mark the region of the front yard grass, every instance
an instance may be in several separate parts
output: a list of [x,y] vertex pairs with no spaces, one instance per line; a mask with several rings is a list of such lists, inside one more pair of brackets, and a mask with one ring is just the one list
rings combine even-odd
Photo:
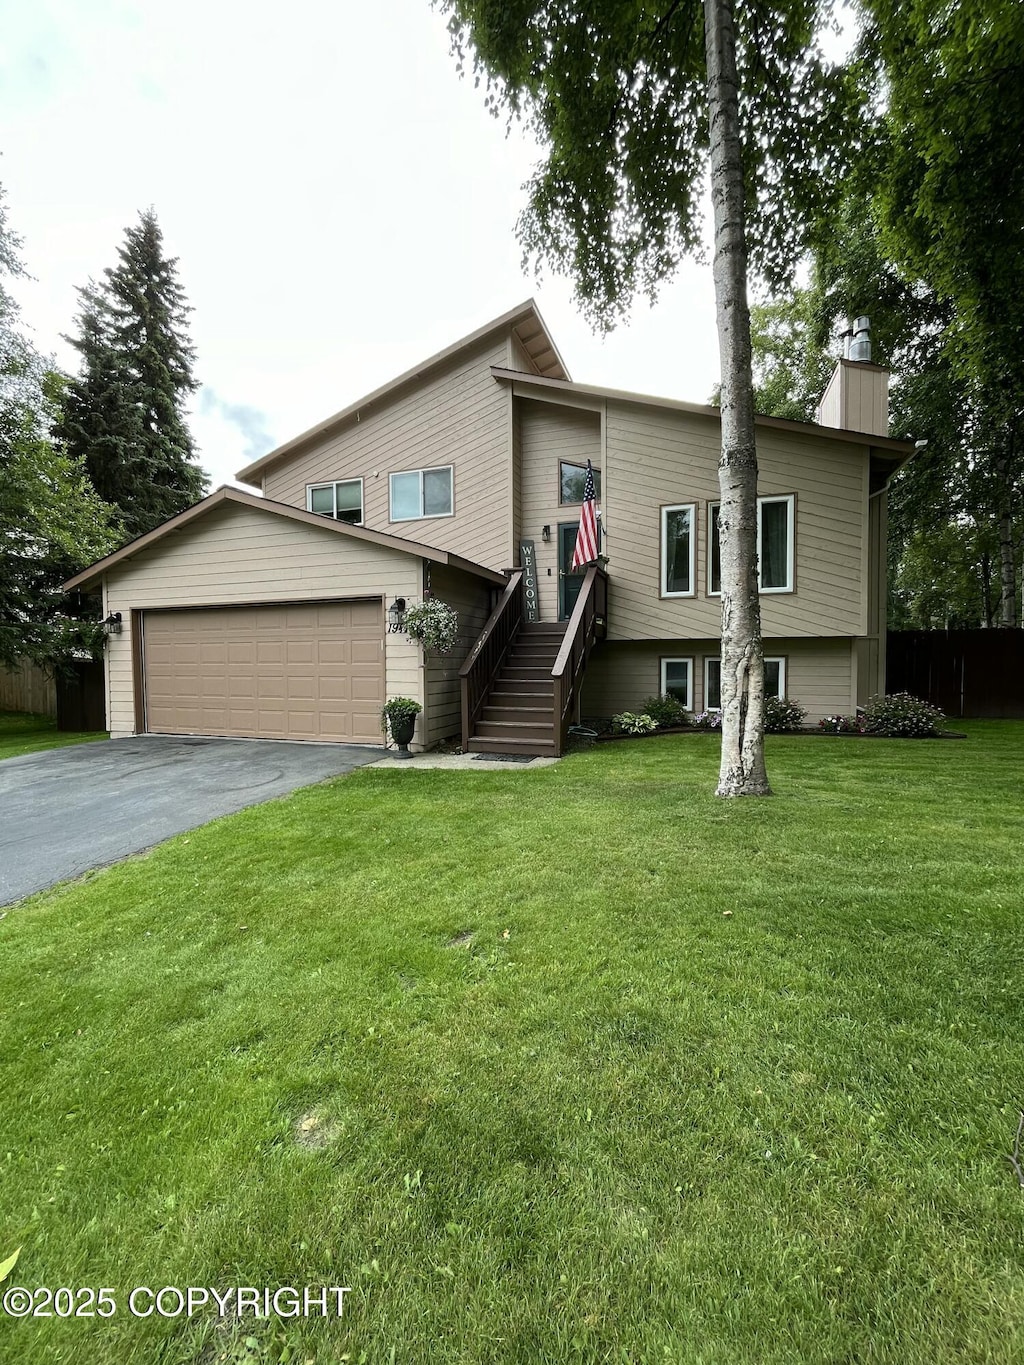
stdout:
[[99,740],[107,738],[106,732],[57,731],[55,717],[26,713],[0,712],[0,760],[47,749]]
[[[0,1360],[101,1365],[308,1361],[744,1365],[820,1362],[1017,1362],[1024,1357],[1024,1196],[1007,1161],[1024,1089],[1022,888],[1024,723],[973,723],[962,743],[769,739],[773,800],[721,803],[712,796],[719,739],[700,735],[597,749],[538,772],[363,771],[180,836],[152,853],[22,904],[0,921],[0,1258],[23,1244],[14,1284],[112,1287],[119,1309],[111,1320],[0,1320]],[[131,1317],[126,1302],[132,1286],[352,1286],[341,1321]]]

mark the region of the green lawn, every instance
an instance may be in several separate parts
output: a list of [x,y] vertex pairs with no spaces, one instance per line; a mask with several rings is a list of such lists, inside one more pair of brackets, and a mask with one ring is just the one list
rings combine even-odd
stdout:
[[47,749],[94,741],[107,738],[106,732],[59,732],[56,727],[56,720],[48,716],[25,713],[0,712],[0,760]]
[[[691,736],[604,746],[538,772],[363,771],[180,836],[153,853],[27,902],[0,921],[0,1257],[24,1244],[13,1284],[112,1287],[119,1309],[113,1319],[0,1321],[0,1361],[110,1365],[236,1362],[554,1362],[704,1365],[1019,1362],[1024,1356],[1024,1196],[1007,1161],[1024,1092],[1024,935],[1022,931],[1024,723],[972,723],[968,740],[950,743],[770,738],[771,801],[716,802],[717,737]],[[352,1286],[340,1322],[132,1318],[126,1303],[132,1286]]]

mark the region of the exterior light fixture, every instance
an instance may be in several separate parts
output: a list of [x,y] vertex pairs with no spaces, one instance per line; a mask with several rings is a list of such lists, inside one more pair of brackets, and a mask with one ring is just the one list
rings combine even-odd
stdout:
[[406,606],[405,598],[397,597],[388,609],[388,632],[397,633],[403,629]]
[[122,631],[122,616],[120,612],[115,612],[108,615],[101,623],[107,636],[120,635]]
[[544,525],[542,528],[542,538],[544,542],[549,542],[551,538],[551,530],[550,525]]

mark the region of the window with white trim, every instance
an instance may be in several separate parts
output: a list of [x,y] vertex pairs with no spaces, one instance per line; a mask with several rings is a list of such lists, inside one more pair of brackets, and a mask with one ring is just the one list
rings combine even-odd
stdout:
[[[794,588],[795,495],[758,498],[758,526],[757,547],[759,592],[764,593],[792,592]],[[719,503],[710,503],[708,507],[708,595],[721,595],[721,563],[719,529]]]
[[448,516],[453,514],[453,466],[390,474],[390,520],[395,521],[419,519],[438,516]]
[[687,711],[692,709],[693,658],[661,658],[660,663],[660,694],[675,697]]
[[695,591],[695,504],[663,506],[661,512],[661,597],[693,596]]
[[[721,710],[721,680],[720,657],[705,657],[704,662],[704,710]],[[765,675],[765,697],[785,698],[786,694],[786,659],[782,657],[764,657]]]
[[363,480],[358,479],[307,485],[307,510],[352,524],[363,524]]

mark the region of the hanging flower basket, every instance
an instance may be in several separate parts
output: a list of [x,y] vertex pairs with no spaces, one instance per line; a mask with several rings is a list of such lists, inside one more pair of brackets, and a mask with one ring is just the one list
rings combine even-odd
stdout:
[[404,632],[409,639],[420,643],[424,649],[441,654],[448,654],[457,642],[459,621],[458,613],[450,606],[439,599],[429,598],[421,603],[407,608],[404,619]]

